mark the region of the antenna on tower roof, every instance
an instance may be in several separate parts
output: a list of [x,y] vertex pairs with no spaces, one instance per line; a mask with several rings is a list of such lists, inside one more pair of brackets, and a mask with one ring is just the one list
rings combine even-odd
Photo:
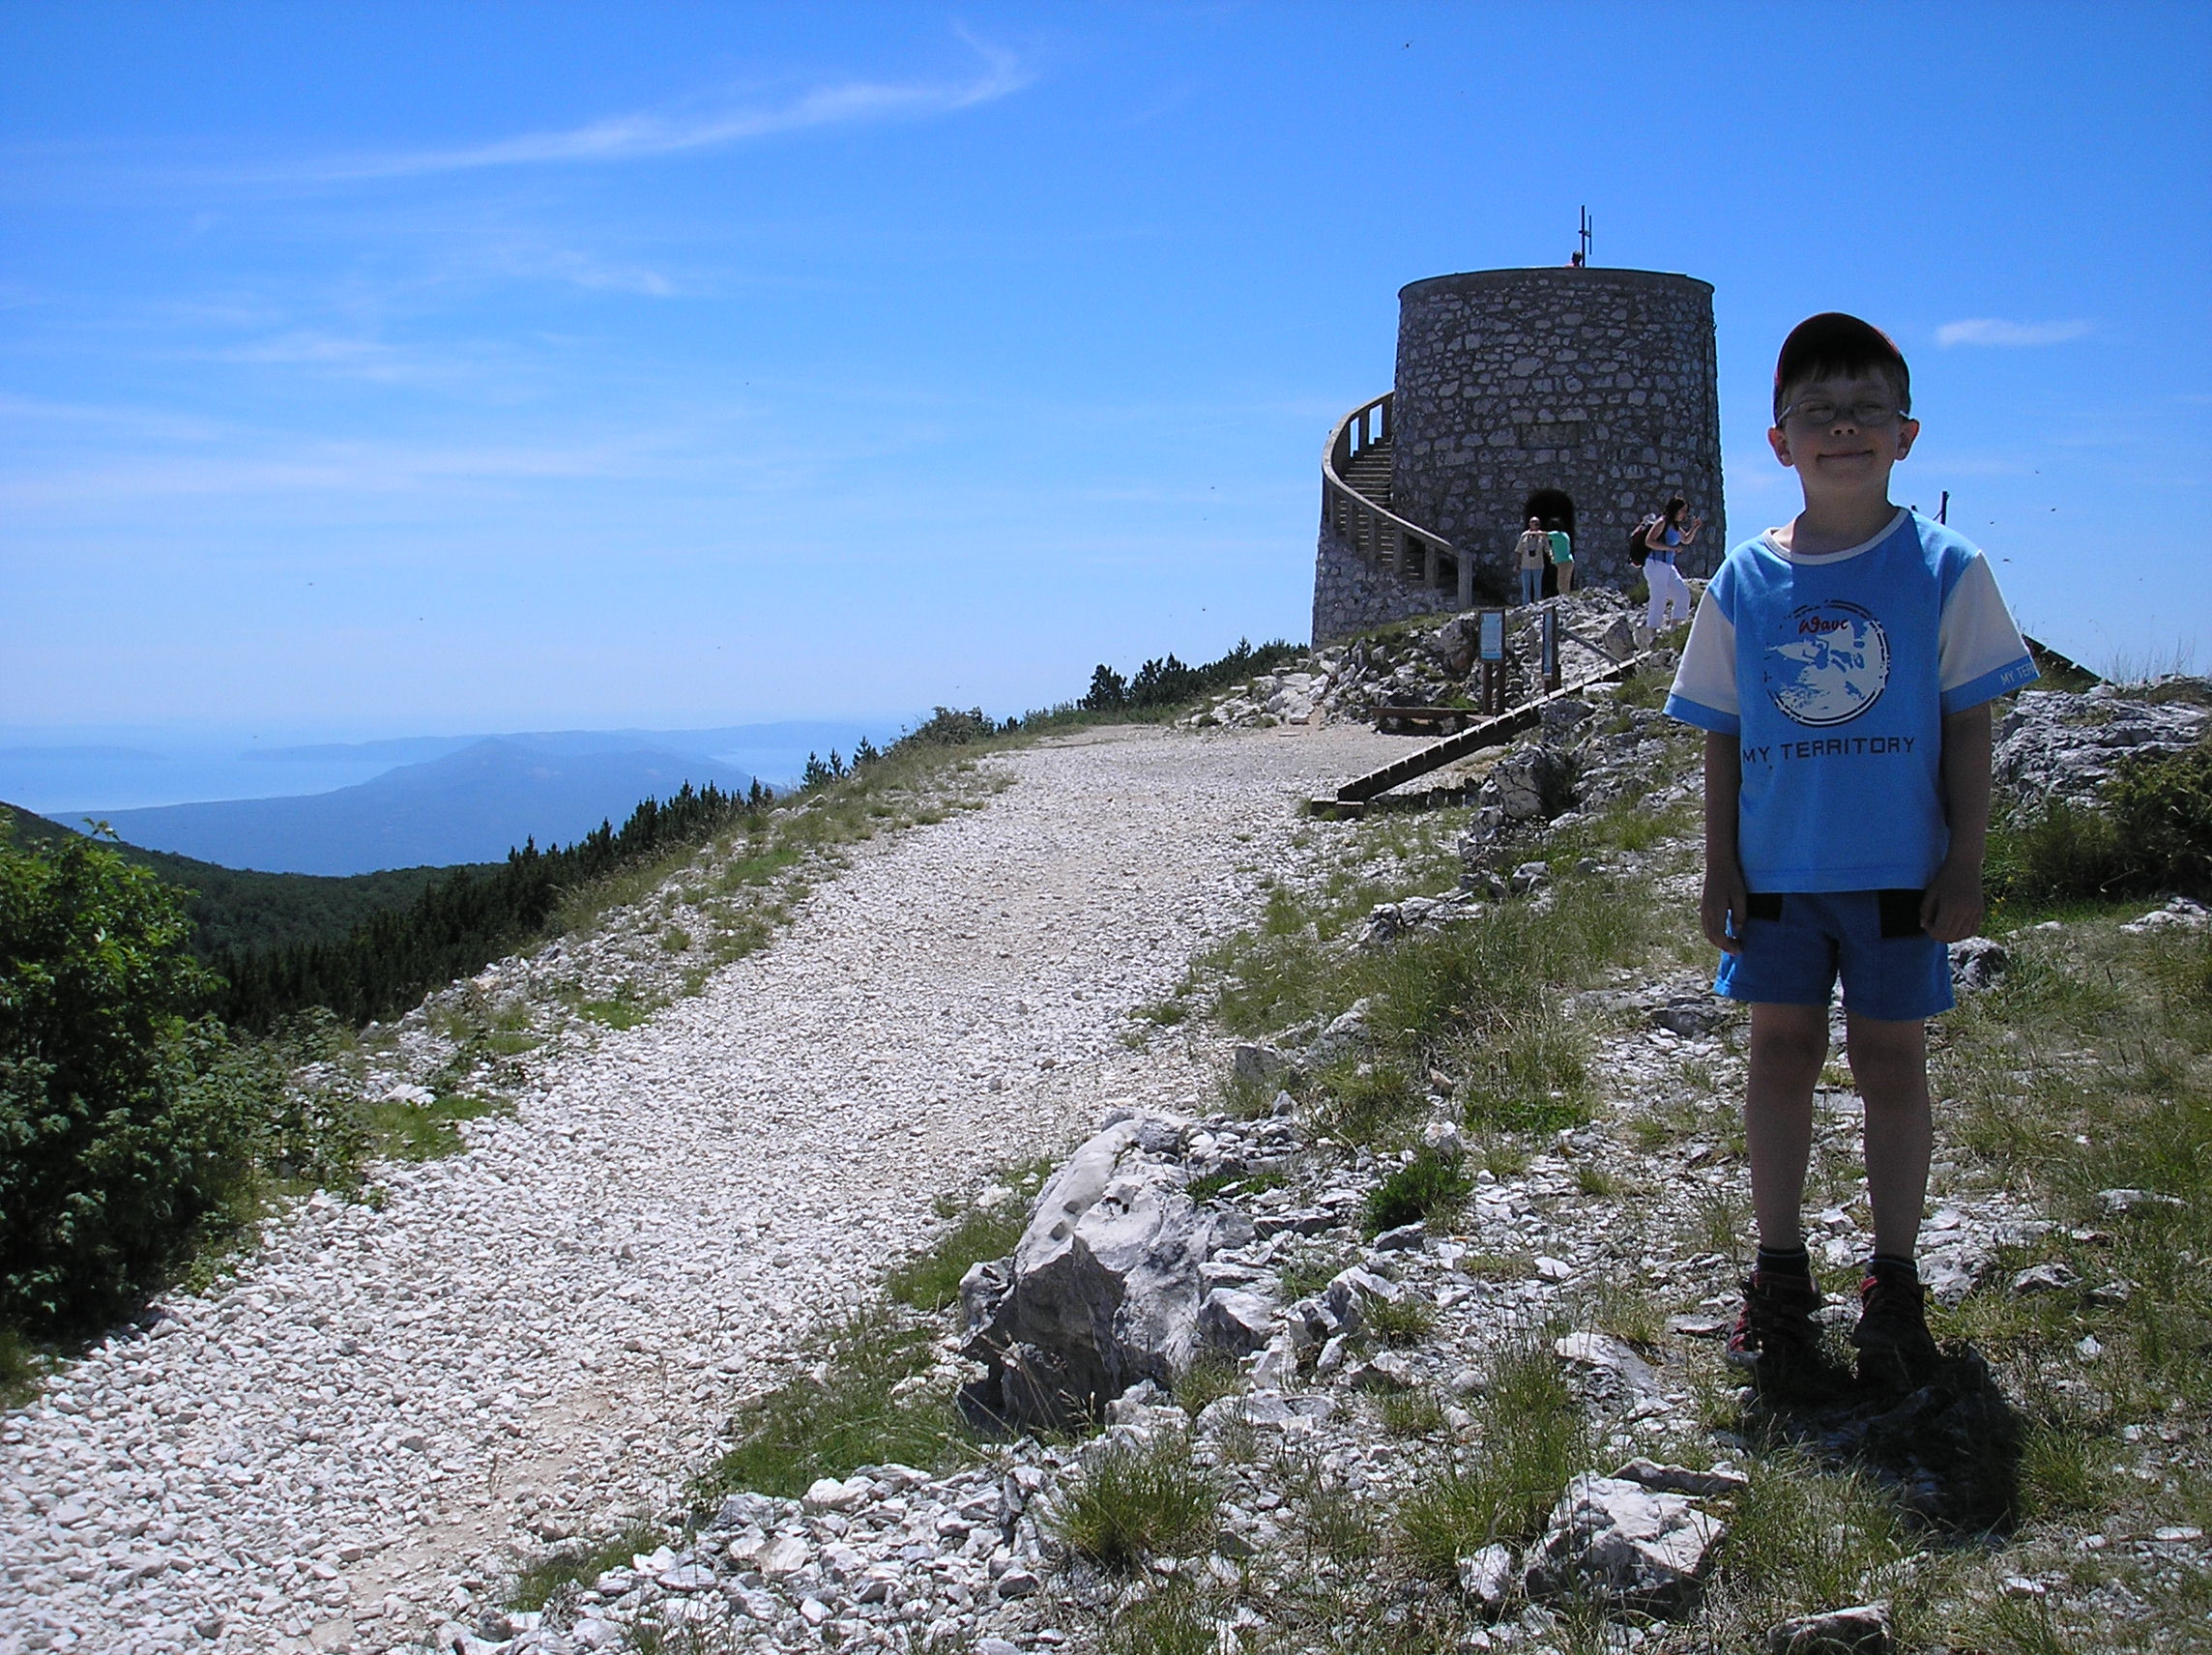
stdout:
[[1581,247],[1577,261],[1578,265],[1587,266],[1589,259],[1592,224],[1586,205],[1581,209],[1579,235]]

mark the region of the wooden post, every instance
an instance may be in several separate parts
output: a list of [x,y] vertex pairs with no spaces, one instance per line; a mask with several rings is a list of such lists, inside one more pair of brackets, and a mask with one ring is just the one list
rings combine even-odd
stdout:
[[1477,656],[1480,663],[1480,699],[1484,712],[1494,715],[1502,711],[1505,651],[1505,611],[1498,609],[1486,609],[1480,612],[1478,620]]
[[1556,608],[1547,608],[1542,612],[1541,632],[1541,662],[1543,682],[1546,689],[1556,691],[1560,687],[1560,645],[1558,616]]

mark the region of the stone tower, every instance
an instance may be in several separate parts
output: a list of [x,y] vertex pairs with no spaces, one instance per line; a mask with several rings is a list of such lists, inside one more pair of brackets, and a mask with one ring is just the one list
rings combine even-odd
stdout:
[[1324,521],[1317,568],[1314,635],[1317,642],[1414,614],[1460,608],[1509,591],[1512,542],[1530,514],[1566,527],[1574,538],[1578,582],[1633,586],[1639,572],[1626,559],[1626,538],[1640,517],[1678,491],[1705,522],[1684,572],[1708,573],[1726,551],[1711,285],[1687,276],[1603,268],[1549,267],[1471,273],[1420,280],[1403,288],[1394,392],[1346,417],[1324,457]]

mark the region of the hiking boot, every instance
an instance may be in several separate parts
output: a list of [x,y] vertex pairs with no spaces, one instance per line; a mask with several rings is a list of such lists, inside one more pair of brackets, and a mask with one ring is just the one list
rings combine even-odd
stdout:
[[1861,1313],[1849,1341],[1858,1350],[1858,1377],[1862,1384],[1914,1389],[1934,1377],[1940,1357],[1925,1319],[1925,1289],[1911,1264],[1884,1261],[1870,1263],[1860,1287]]
[[1821,1376],[1826,1368],[1819,1351],[1819,1327],[1814,1319],[1823,1300],[1812,1278],[1755,1269],[1743,1285],[1744,1304],[1726,1346],[1727,1363],[1750,1372],[1760,1389],[1797,1390]]

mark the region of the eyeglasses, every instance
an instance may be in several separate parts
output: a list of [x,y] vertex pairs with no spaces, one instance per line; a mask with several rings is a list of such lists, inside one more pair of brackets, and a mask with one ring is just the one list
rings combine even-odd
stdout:
[[1905,411],[1878,400],[1865,400],[1843,406],[1823,398],[1793,404],[1785,408],[1777,418],[1778,424],[1795,421],[1805,427],[1823,427],[1845,422],[1864,427],[1877,427],[1892,423],[1908,417]]

